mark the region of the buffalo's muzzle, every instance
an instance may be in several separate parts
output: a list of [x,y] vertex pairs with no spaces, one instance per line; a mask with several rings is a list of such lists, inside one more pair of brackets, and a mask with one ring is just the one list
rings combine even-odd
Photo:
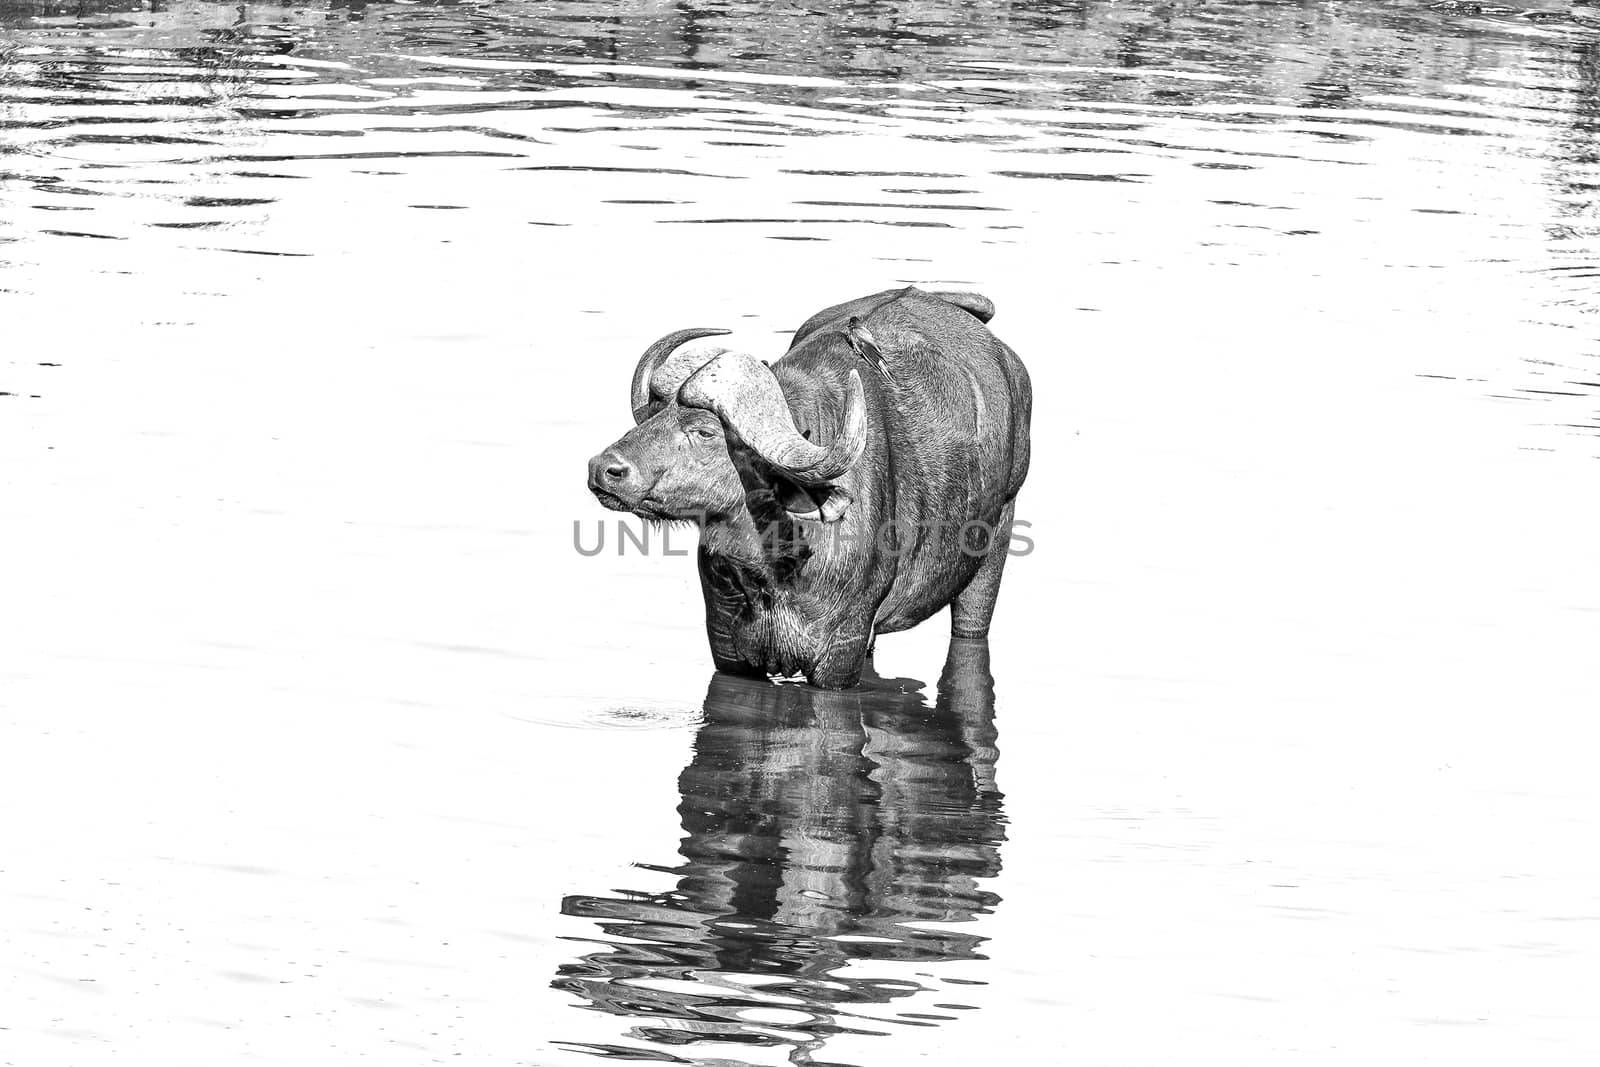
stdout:
[[591,491],[607,506],[619,510],[628,510],[642,494],[643,488],[637,469],[613,450],[608,450],[590,459],[588,466],[588,484]]

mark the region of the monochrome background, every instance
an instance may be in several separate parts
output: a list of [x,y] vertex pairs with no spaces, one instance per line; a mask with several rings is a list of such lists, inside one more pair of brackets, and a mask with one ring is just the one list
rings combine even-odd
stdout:
[[[1408,3],[552,2],[0,3],[0,894],[0,1064],[586,1064],[601,1056],[707,1064],[1595,1063],[1600,907],[1595,727],[1600,627],[1600,358],[1596,338],[1600,13],[1585,4],[1497,14]],[[965,735],[939,733],[945,618],[879,643],[877,689],[792,720],[712,678],[690,559],[574,551],[574,524],[613,523],[585,490],[585,460],[628,428],[627,383],[639,351],[669,329],[716,324],[766,360],[819,307],[902,284],[983,292],[1035,384],[1033,471],[1017,505],[1036,547],[1009,564],[990,644],[993,705]]]

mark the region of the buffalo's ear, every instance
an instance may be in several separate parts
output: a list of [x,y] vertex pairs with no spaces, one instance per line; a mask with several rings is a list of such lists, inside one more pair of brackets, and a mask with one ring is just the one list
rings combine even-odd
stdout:
[[780,477],[774,487],[775,496],[785,511],[795,518],[832,523],[840,520],[854,501],[853,494],[838,484],[828,484],[820,486],[804,487]]
[[819,502],[819,512],[824,522],[831,523],[839,521],[854,502],[853,494],[841,487],[834,484],[817,491],[824,497]]
[[747,506],[759,524],[785,518],[831,523],[839,521],[854,502],[854,495],[840,485],[831,483],[815,486],[804,486],[786,477],[736,438],[730,442],[729,454],[746,495]]

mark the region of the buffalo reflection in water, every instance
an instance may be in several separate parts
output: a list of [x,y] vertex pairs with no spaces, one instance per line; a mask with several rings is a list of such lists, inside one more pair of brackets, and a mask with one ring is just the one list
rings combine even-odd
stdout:
[[870,1011],[928,988],[909,976],[882,978],[838,974],[854,961],[933,962],[981,959],[983,937],[946,926],[907,925],[963,923],[991,910],[1000,899],[978,882],[999,873],[998,845],[1004,838],[1001,794],[995,784],[994,692],[986,640],[953,640],[932,709],[910,683],[868,675],[856,691],[830,692],[716,674],[711,682],[691,761],[680,776],[683,863],[660,870],[678,877],[674,891],[607,897],[573,895],[563,901],[562,913],[598,920],[605,948],[561,968],[554,987],[583,997],[587,1008],[648,1020],[628,1034],[657,1048],[560,1042],[607,1056],[697,1063],[659,1048],[704,1042],[789,1047],[790,1062],[809,1065],[829,1034],[884,1034],[886,1025],[928,1025],[951,1014]]

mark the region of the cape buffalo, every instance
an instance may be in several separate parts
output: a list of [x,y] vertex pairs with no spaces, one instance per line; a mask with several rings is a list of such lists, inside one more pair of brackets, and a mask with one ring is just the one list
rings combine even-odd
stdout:
[[1029,468],[1031,384],[1016,354],[986,329],[994,305],[978,294],[924,292],[906,287],[843,303],[811,316],[796,333],[785,356],[769,365],[750,355],[685,343],[728,330],[685,329],[661,338],[640,358],[632,382],[633,429],[589,462],[589,487],[605,506],[654,520],[695,522],[701,529],[699,564],[712,657],[718,669],[740,674],[803,674],[813,686],[835,690],[856,685],[877,634],[908,629],[950,604],[955,637],[983,637],[988,631],[1010,542],[1015,498]]

